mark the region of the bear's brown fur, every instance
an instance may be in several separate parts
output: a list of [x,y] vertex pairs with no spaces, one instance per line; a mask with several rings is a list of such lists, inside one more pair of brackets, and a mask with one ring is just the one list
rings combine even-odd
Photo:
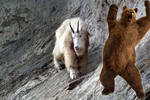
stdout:
[[142,38],[150,28],[150,3],[149,1],[145,1],[146,12],[146,16],[136,20],[136,16],[137,8],[135,9],[127,8],[125,5],[123,8],[123,12],[119,21],[116,20],[118,8],[115,4],[111,5],[109,11],[107,19],[109,31],[109,36],[105,44],[103,51],[103,67],[100,76],[100,80],[103,86],[104,86],[104,91],[103,89],[102,94],[106,95],[113,92],[114,90],[114,78],[118,75],[119,75],[125,79],[128,83],[135,91],[138,97],[141,98],[145,97],[145,94],[142,85],[142,80],[139,72],[135,65],[136,63],[136,58],[135,47],[137,44]]

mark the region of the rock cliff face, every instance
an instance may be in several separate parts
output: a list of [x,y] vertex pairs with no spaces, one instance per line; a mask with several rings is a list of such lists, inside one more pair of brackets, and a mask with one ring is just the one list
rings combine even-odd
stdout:
[[[103,88],[99,81],[99,76],[102,66],[101,62],[102,58],[102,50],[104,43],[107,38],[108,34],[106,19],[109,6],[113,3],[117,4],[119,7],[118,18],[119,18],[123,5],[127,5],[129,7],[136,7],[139,9],[137,15],[138,18],[144,16],[145,14],[144,0],[79,0],[1,0],[0,3],[0,100],[136,100],[135,92],[129,86],[123,79],[118,76],[115,80],[116,80],[116,85],[115,92],[107,96],[103,96],[101,92]],[[88,64],[87,71],[85,75],[76,80],[70,80],[69,76],[65,68],[62,72],[57,72],[54,67],[52,60],[52,51],[54,47],[55,38],[54,37],[55,31],[59,26],[64,19],[79,16],[88,24],[88,29],[90,33],[89,61]],[[150,99],[149,93],[150,95],[150,32],[148,32],[143,39],[136,48],[137,58],[137,65],[141,73],[142,73],[144,90],[146,91],[147,95],[147,100]]]

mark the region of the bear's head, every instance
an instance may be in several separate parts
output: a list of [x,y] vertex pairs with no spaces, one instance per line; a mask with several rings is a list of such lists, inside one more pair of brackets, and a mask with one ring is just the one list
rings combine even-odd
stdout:
[[132,23],[136,21],[136,14],[138,10],[137,8],[133,9],[131,8],[127,8],[127,6],[125,6],[124,5],[123,10],[121,17],[121,21],[127,23]]

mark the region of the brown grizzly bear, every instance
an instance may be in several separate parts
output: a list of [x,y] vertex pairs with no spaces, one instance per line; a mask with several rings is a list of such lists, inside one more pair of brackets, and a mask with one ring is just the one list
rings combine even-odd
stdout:
[[112,4],[110,7],[107,19],[109,31],[109,36],[105,44],[103,51],[103,67],[100,76],[100,80],[101,82],[104,87],[102,94],[106,95],[113,92],[114,90],[114,78],[118,75],[119,75],[127,81],[130,86],[134,89],[138,97],[141,98],[145,97],[145,94],[142,86],[142,82],[140,74],[138,70],[135,65],[136,63],[136,58],[135,47],[137,44],[144,36],[149,29],[150,27],[150,1],[145,1],[146,12],[146,16],[136,20],[136,16],[137,8],[135,9],[128,8],[125,6],[123,7],[123,11],[121,17],[122,18],[118,21],[116,20],[118,8],[115,4]]

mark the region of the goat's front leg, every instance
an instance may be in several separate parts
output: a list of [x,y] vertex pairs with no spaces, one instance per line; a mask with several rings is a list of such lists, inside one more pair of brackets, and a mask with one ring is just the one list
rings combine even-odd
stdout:
[[58,71],[62,70],[63,68],[59,63],[59,61],[61,61],[63,56],[59,51],[58,47],[56,46],[58,45],[56,45],[53,51],[53,59],[55,67]]
[[88,61],[88,54],[86,54],[82,57],[81,58],[79,61],[79,65],[78,63],[79,67],[80,74],[82,74],[86,73],[86,69]]
[[67,49],[66,50],[64,56],[65,61],[65,65],[67,69],[70,74],[70,78],[72,79],[76,79],[79,75],[78,66],[76,56],[74,52],[74,51],[69,48]]

